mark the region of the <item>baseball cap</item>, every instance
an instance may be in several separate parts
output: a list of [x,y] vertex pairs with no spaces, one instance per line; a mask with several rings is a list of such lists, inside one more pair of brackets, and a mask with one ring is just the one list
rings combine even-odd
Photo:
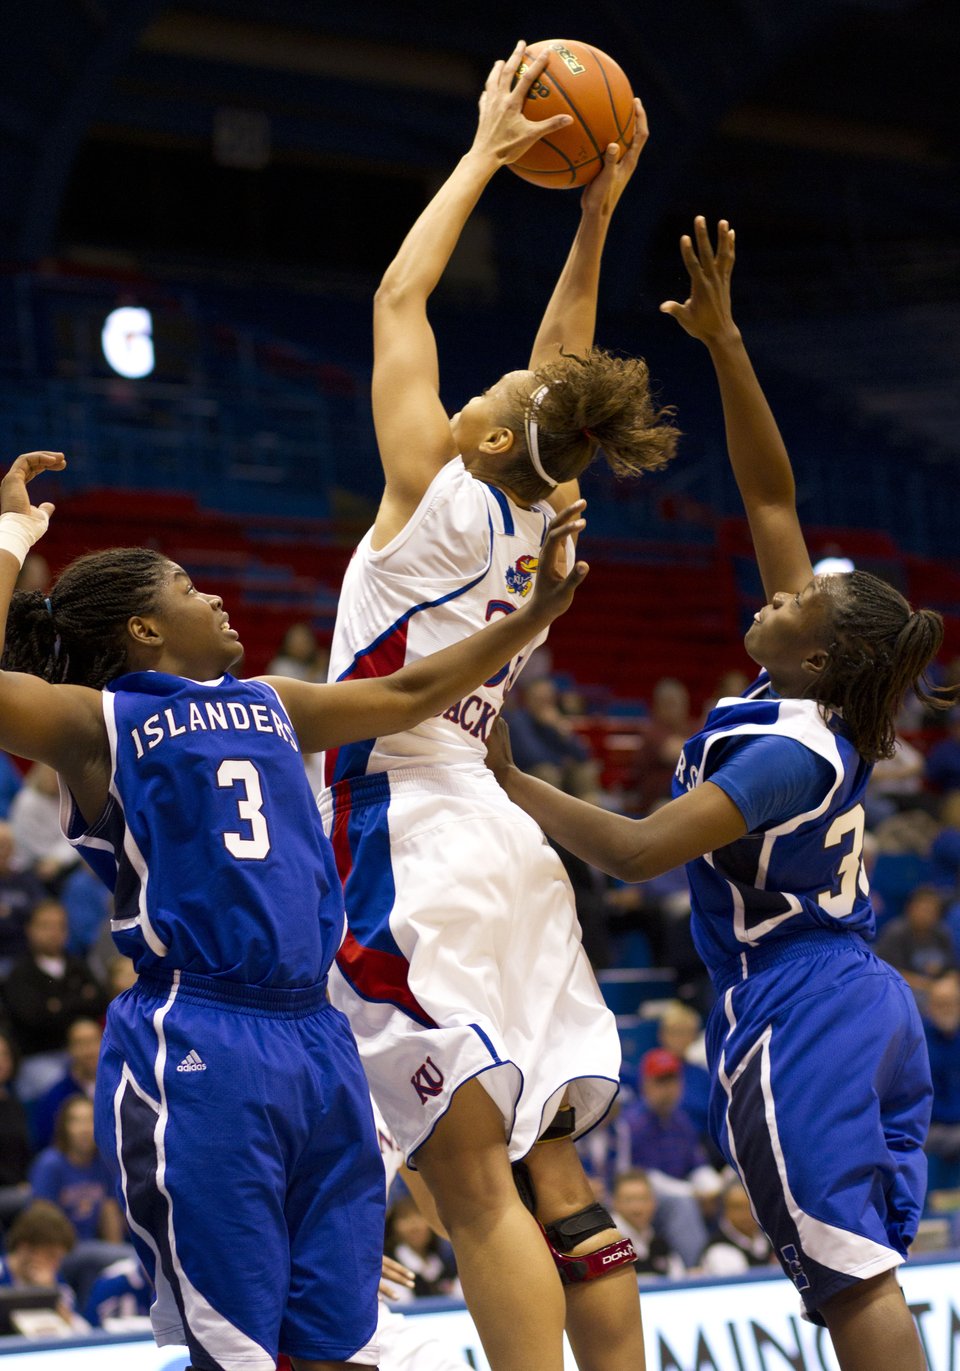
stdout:
[[646,1079],[653,1078],[664,1078],[670,1076],[677,1076],[682,1073],[683,1065],[682,1060],[675,1054],[663,1048],[653,1048],[645,1053],[641,1060],[640,1068],[642,1077]]

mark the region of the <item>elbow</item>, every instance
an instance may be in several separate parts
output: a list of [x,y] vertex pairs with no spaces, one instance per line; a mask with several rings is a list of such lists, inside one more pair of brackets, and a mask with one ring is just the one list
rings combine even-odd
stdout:
[[400,274],[392,267],[387,270],[374,295],[374,316],[385,316],[400,309],[410,301],[415,295],[408,282],[402,280]]

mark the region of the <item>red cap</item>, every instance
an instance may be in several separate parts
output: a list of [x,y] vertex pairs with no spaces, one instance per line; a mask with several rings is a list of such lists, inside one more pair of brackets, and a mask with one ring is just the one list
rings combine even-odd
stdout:
[[663,1048],[655,1048],[646,1052],[640,1062],[640,1074],[645,1079],[659,1079],[674,1076],[678,1076],[682,1073],[683,1065],[682,1060],[675,1054]]

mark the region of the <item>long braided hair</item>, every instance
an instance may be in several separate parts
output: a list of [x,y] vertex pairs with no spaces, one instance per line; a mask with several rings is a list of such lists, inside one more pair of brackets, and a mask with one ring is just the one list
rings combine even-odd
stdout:
[[864,571],[830,576],[831,615],[828,632],[833,637],[828,646],[828,660],[816,683],[816,698],[823,704],[840,710],[856,748],[868,763],[893,756],[895,745],[895,717],[905,696],[912,689],[924,705],[937,710],[950,708],[958,691],[934,686],[927,677],[927,668],[936,656],[943,641],[943,618],[928,608],[912,611],[904,597],[886,582]]
[[126,625],[132,616],[154,611],[170,562],[160,552],[139,548],[116,548],[81,556],[64,568],[47,597],[40,591],[23,591],[13,594],[8,615],[5,644],[1,666],[8,670],[27,672],[53,683],[79,684],[99,689],[126,669]]

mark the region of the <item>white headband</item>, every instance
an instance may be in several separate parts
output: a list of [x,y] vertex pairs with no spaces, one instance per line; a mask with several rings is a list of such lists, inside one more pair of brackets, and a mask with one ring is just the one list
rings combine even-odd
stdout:
[[534,469],[544,482],[552,489],[556,488],[558,484],[545,470],[540,459],[538,443],[538,420],[535,416],[538,412],[542,400],[548,392],[549,388],[545,383],[531,397],[531,407],[525,419],[525,432],[529,456]]

